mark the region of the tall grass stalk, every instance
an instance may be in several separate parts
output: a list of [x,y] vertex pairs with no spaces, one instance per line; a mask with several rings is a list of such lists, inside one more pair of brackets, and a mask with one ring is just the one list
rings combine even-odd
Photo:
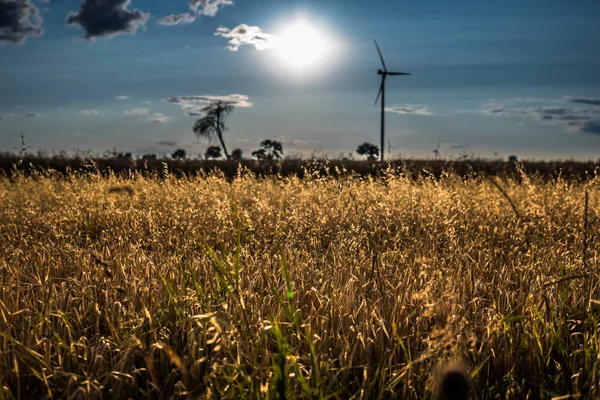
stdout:
[[349,174],[340,179],[308,170],[304,178],[258,178],[246,173],[230,179],[220,173],[178,178],[168,165],[157,175],[101,176],[94,168],[65,177],[32,171],[0,179],[0,399],[35,398],[288,398],[372,398],[433,399],[440,382],[437,372],[456,362],[472,380],[470,390],[477,399],[600,398],[600,342],[597,319],[600,311],[598,177],[586,181],[546,180],[524,174],[503,180],[502,185],[475,175],[467,177],[449,174],[416,177],[391,168],[379,179]]

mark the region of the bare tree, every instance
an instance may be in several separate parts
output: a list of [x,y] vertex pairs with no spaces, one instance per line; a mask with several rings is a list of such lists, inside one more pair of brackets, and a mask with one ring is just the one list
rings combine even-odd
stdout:
[[205,114],[205,116],[197,120],[193,128],[194,132],[198,138],[203,137],[210,139],[216,137],[220,142],[226,156],[229,160],[230,157],[223,139],[223,132],[227,130],[225,123],[227,116],[233,112],[234,106],[229,102],[218,100],[211,103],[202,109]]

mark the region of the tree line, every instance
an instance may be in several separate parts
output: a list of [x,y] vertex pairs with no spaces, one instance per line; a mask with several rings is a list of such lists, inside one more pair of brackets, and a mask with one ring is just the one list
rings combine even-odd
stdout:
[[[243,158],[243,154],[242,150],[238,148],[229,153],[224,139],[224,133],[228,130],[225,124],[228,116],[234,111],[234,105],[230,102],[219,100],[210,103],[200,110],[205,114],[196,121],[193,127],[193,131],[197,138],[205,138],[211,140],[217,139],[221,146],[209,146],[204,155],[206,159],[217,159],[222,157],[221,149],[227,159],[239,160]],[[277,140],[267,139],[260,142],[260,148],[251,153],[252,158],[260,160],[280,160],[283,156],[283,144]],[[379,147],[373,144],[366,142],[357,147],[356,152],[360,155],[366,155],[368,160],[375,160],[379,154]],[[171,156],[175,159],[182,159],[186,157],[186,153],[184,149],[177,149]]]

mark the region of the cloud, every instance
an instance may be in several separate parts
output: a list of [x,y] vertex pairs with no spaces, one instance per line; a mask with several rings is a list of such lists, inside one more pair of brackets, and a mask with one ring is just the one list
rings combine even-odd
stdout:
[[169,121],[170,119],[170,117],[160,113],[154,113],[148,120],[149,122],[158,123],[165,123]]
[[203,115],[202,109],[207,105],[214,101],[222,101],[230,104],[235,107],[244,108],[252,107],[252,103],[249,102],[248,96],[239,94],[233,94],[229,95],[223,96],[206,95],[178,96],[170,97],[164,100],[165,103],[178,104],[188,116],[199,116]]
[[190,0],[189,4],[191,9],[198,13],[202,15],[213,17],[215,16],[221,6],[233,5],[233,0]]
[[222,96],[208,95],[179,96],[166,98],[164,102],[171,103],[183,103],[187,102],[194,103],[200,103],[207,104],[214,101],[221,101],[225,102],[230,103],[236,107],[250,107],[253,105],[248,102],[248,96],[239,94],[233,94],[229,95]]
[[596,106],[600,106],[600,100],[599,98],[595,98],[575,97],[568,97],[567,100],[573,103],[583,104]]
[[39,13],[39,8],[28,0],[0,0],[0,45],[8,43],[11,44],[22,44],[30,36],[39,36],[43,34],[42,23],[42,19]]
[[157,21],[158,25],[169,26],[184,24],[190,24],[194,22],[196,18],[189,13],[179,14],[169,15],[164,17]]
[[533,119],[539,121],[557,121],[561,122],[576,121],[584,121],[593,119],[597,113],[600,117],[600,110],[596,110],[591,108],[557,107],[530,107],[526,108],[522,107],[511,108],[498,104],[490,104],[482,109],[482,112],[487,115],[493,116],[516,117],[524,117]]
[[391,112],[406,115],[420,115],[425,116],[434,115],[428,110],[428,106],[420,105],[408,104],[410,105],[399,107],[388,107],[385,109],[387,112]]
[[118,101],[122,101],[130,98],[130,96],[122,95],[118,95],[116,96],[115,96]]
[[[534,97],[517,97],[512,99],[512,101],[518,102],[535,103],[563,103],[565,99],[554,99],[550,98]],[[495,102],[495,99],[491,100]]]
[[596,120],[594,120],[586,122],[580,128],[581,132],[600,135],[600,119]]
[[150,14],[137,10],[130,10],[127,8],[132,0],[82,0],[80,8],[78,12],[72,12],[67,15],[66,22],[70,25],[79,25],[85,32],[84,39],[92,41],[96,38],[101,37],[109,38],[126,33],[131,34],[135,33],[140,26],[145,26]]
[[180,143],[177,141],[160,141],[155,143],[158,145],[161,146],[169,147],[176,146]]
[[259,26],[250,26],[245,24],[241,24],[232,29],[227,28],[222,26],[218,28],[214,34],[216,36],[220,36],[229,39],[227,50],[236,51],[243,45],[252,45],[257,49],[255,50],[263,51],[274,47],[276,40],[275,36],[263,32]]
[[296,139],[286,136],[280,136],[275,138],[272,140],[276,140],[280,142],[284,145],[294,146],[311,145],[319,143],[317,141],[309,140],[304,140]]
[[38,116],[38,114],[34,113],[28,113],[24,115],[26,116],[24,117],[32,118]]
[[101,113],[97,110],[93,109],[85,109],[80,111],[82,115],[97,115]]
[[[552,125],[561,125],[566,127],[568,131],[572,131],[596,134],[600,134],[600,108],[596,107],[600,105],[600,101],[594,98],[572,97],[564,97],[561,101],[566,106],[544,107],[508,107],[501,103],[488,103],[482,108],[481,112],[489,116],[521,118],[535,122],[539,124]],[[569,103],[574,103],[578,106],[569,106]],[[590,106],[582,108],[581,104]]]
[[[295,139],[291,137],[283,135],[276,137],[270,137],[269,140],[274,140],[279,142],[286,147],[291,147],[295,149],[305,147],[310,147],[315,145],[319,143],[318,141],[311,140]],[[264,139],[258,139],[240,138],[234,140],[234,142],[243,145],[255,146],[259,146]]]
[[0,115],[0,119],[7,120],[17,117],[15,116],[18,116],[13,113],[8,113],[6,114],[5,114],[1,116]]
[[144,115],[148,115],[150,111],[150,109],[146,108],[135,108],[137,109],[126,110],[124,113],[124,115],[129,116],[135,116]]

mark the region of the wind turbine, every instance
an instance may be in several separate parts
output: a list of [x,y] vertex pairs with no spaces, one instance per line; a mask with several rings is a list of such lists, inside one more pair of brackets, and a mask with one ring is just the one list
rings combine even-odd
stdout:
[[410,73],[400,72],[390,72],[388,71],[381,51],[376,40],[374,40],[378,53],[382,63],[383,69],[378,69],[377,74],[382,76],[381,85],[376,99],[374,103],[375,105],[381,96],[381,139],[380,143],[381,157],[381,161],[385,160],[384,159],[384,154],[385,132],[385,82],[388,75],[392,76],[403,75],[411,75]]
[[438,142],[438,144],[436,148],[431,151],[434,153],[434,159],[439,159],[439,151],[441,143],[442,142]]

